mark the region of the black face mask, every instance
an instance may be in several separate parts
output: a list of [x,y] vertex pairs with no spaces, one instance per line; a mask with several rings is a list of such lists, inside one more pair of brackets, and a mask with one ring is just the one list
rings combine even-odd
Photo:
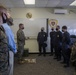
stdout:
[[44,31],[42,30],[41,30],[42,32]]
[[13,20],[10,16],[10,18],[6,18],[8,19],[6,20],[8,25],[11,26],[13,25]]
[[[14,25],[13,24],[13,20],[10,16],[10,18],[7,18],[7,15],[3,13],[2,12],[2,17],[3,23],[6,23],[10,26]],[[5,15],[6,19],[4,17]],[[4,15],[4,16],[3,17],[3,15]]]
[[58,28],[56,28],[56,31],[58,31]]
[[61,31],[64,32],[64,30]]
[[54,29],[52,29],[50,30],[54,31]]
[[41,29],[42,33],[44,30],[45,29]]
[[25,27],[21,28],[24,29],[24,28]]

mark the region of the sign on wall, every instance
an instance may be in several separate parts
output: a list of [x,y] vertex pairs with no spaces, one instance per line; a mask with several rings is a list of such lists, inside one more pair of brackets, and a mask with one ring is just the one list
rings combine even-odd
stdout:
[[58,20],[54,19],[50,19],[49,22],[50,27],[52,28],[56,28],[57,24],[58,24]]

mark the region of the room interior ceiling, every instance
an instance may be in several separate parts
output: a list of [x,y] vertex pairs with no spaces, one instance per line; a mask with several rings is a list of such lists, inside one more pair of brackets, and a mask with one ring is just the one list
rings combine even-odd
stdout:
[[5,6],[10,8],[13,7],[71,7],[69,5],[75,0],[37,0],[35,1],[35,5],[25,5],[23,0],[0,0],[0,4],[6,5]]
[[72,8],[74,12],[75,10],[76,12],[75,8],[76,10],[76,7],[74,6],[70,6],[70,4],[75,0],[37,0],[35,1],[35,5],[25,5],[23,0],[0,0],[0,4],[6,6],[8,8],[30,8],[34,7],[35,8],[49,8],[47,7],[52,8],[68,8],[72,10]]

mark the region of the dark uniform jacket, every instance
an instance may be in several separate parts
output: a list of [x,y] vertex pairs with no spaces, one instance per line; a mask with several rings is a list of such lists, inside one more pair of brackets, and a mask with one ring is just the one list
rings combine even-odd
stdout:
[[0,28],[0,72],[3,72],[8,70],[8,48],[7,37],[5,33],[4,29],[1,25]]
[[50,37],[51,39],[50,40],[53,45],[55,42],[55,31],[51,31],[53,32],[50,32]]
[[47,41],[47,33],[42,31],[38,33],[37,40],[39,43],[45,43],[43,42]]
[[71,43],[70,34],[68,32],[64,32],[63,34],[62,45],[64,49],[68,49],[69,48]]
[[57,31],[56,33],[55,31],[55,46],[61,46],[62,42],[62,32],[61,31]]
[[22,46],[25,45],[25,38],[26,40],[24,33],[20,28],[17,32],[17,44],[18,46]]

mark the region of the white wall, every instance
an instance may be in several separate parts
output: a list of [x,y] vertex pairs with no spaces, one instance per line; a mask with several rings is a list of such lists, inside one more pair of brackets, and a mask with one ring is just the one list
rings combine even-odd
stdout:
[[24,18],[13,18],[14,20],[13,19],[14,26],[10,27],[14,30],[13,32],[16,38],[16,33],[19,28],[19,24],[22,23],[24,24],[25,29],[23,30],[26,36],[26,37],[33,38],[37,38],[38,33],[41,29],[41,27],[44,27],[46,32],[46,19],[42,19],[41,17],[41,19],[39,18],[31,20]]
[[52,9],[50,8],[11,8],[10,11],[11,9],[11,14],[13,17],[14,18],[26,18],[26,13],[31,12],[32,14],[32,18],[62,18],[60,19],[64,18],[68,18],[71,17],[72,18],[76,18],[74,15],[76,15],[76,14],[75,14],[71,12],[70,14],[66,15],[59,15],[50,13],[52,12]]
[[[56,19],[58,20],[58,23],[60,26],[67,25],[71,34],[74,33],[72,34],[76,33],[76,21],[75,23],[76,19],[76,14],[72,13],[72,12],[69,14],[65,15],[61,15],[53,14],[51,13],[51,9],[49,8],[11,8],[11,14],[13,18],[26,18],[26,14],[27,12],[31,12],[32,14],[32,18],[36,19],[34,18],[41,18],[39,19],[43,18]],[[25,47],[29,48],[30,50],[30,52],[38,52],[38,48],[37,41],[35,40],[27,40],[26,43]],[[49,42],[50,38],[48,36],[48,42],[47,40],[48,45],[47,50],[49,53],[50,49],[50,40]],[[13,30],[14,30],[14,29],[13,28]]]

